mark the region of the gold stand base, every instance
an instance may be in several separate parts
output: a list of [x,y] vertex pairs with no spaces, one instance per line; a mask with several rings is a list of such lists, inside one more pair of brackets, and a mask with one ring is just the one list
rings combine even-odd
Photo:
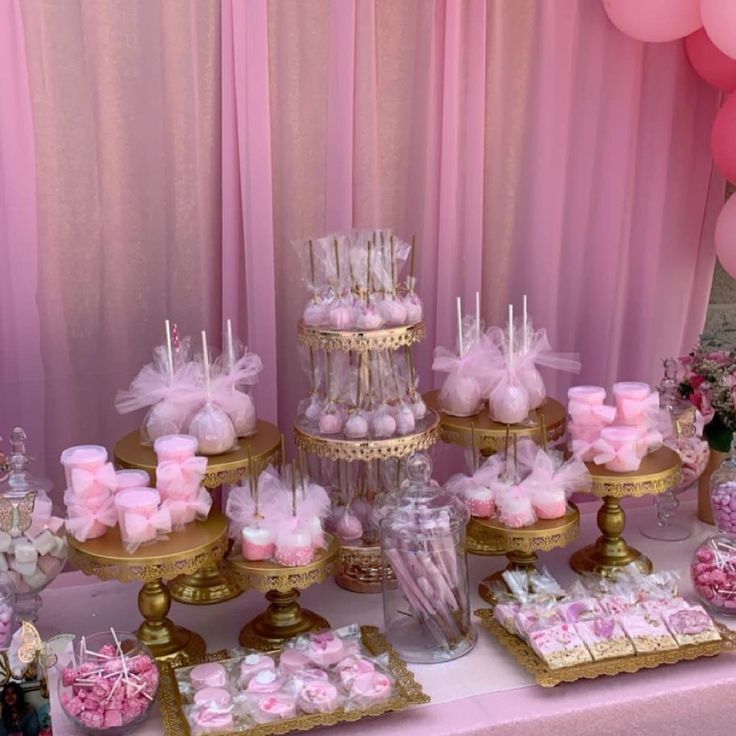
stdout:
[[359,547],[355,546],[341,546],[340,553],[340,566],[334,581],[341,587],[352,592],[363,593],[380,593],[382,589],[382,578],[386,571],[390,580],[394,579],[393,571],[390,567],[384,571],[380,545]]
[[528,573],[536,569],[536,562],[538,558],[535,552],[515,551],[511,551],[507,553],[509,563],[503,570],[493,573],[482,580],[478,588],[479,595],[483,600],[492,605],[495,605],[496,601],[495,597],[491,590],[499,583],[505,585],[503,574],[506,570],[522,570]]
[[236,585],[228,581],[216,565],[205,567],[199,572],[192,575],[178,577],[169,584],[171,597],[178,602],[190,605],[211,605],[234,599],[244,592]]
[[174,662],[178,665],[185,664],[192,658],[203,655],[206,650],[205,642],[200,636],[182,627],[177,626],[167,617],[171,604],[171,597],[168,590],[160,579],[146,584],[140,590],[138,598],[139,609],[144,619],[138,630],[139,639],[150,648],[155,659]]
[[269,591],[266,596],[270,604],[266,611],[258,615],[241,630],[239,640],[241,647],[264,651],[269,651],[280,648],[287,639],[312,631],[331,628],[328,621],[317,614],[303,608],[298,604],[299,591],[295,589],[288,592]]

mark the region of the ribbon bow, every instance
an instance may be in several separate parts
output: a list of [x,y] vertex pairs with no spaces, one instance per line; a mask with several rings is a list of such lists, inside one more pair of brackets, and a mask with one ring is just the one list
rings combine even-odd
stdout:
[[154,540],[160,533],[165,534],[171,532],[171,517],[168,509],[163,507],[154,512],[149,518],[139,513],[129,512],[124,515],[129,545],[135,548],[142,543]]
[[200,485],[205,475],[208,462],[206,457],[194,456],[182,461],[165,461],[158,464],[156,472],[157,488],[166,491],[169,496],[173,494],[178,495],[189,492]]
[[172,519],[178,519],[188,512],[194,511],[196,518],[202,520],[206,519],[212,506],[212,499],[209,493],[203,488],[200,487],[195,497],[190,499],[174,498],[167,499],[163,504],[162,508],[166,508],[169,512]]
[[599,405],[595,406],[578,401],[570,401],[568,405],[568,412],[574,423],[581,425],[589,425],[610,424],[614,421],[616,412],[615,407],[604,405]]
[[80,496],[86,496],[101,487],[111,490],[115,490],[117,486],[117,481],[113,464],[111,462],[107,462],[97,469],[93,471],[79,468],[73,468],[71,472],[71,486],[74,492]]
[[656,392],[652,392],[644,399],[636,399],[624,398],[620,400],[620,404],[621,414],[624,419],[631,421],[639,421],[641,417],[648,418],[656,415],[660,407],[659,396]]
[[83,507],[70,507],[69,511],[70,515],[66,522],[66,528],[78,541],[84,542],[88,539],[94,525],[99,523],[111,528],[115,526],[117,522],[117,517],[112,497],[97,510],[93,511],[89,510]]
[[640,456],[638,452],[636,442],[624,443],[619,447],[615,448],[605,440],[599,439],[593,443],[593,449],[596,453],[592,461],[597,465],[604,465],[616,460],[627,466],[637,466],[640,461]]

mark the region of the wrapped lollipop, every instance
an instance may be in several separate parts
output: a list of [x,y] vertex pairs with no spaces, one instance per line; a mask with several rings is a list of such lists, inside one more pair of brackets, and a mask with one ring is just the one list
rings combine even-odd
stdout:
[[336,532],[343,544],[354,544],[362,538],[364,529],[362,523],[356,514],[352,511],[351,507],[355,499],[357,488],[357,484],[351,476],[346,479],[346,475],[350,476],[351,474],[346,473],[344,462],[340,462],[338,468],[338,473],[342,488],[346,490],[346,501],[345,505],[336,510],[336,514],[333,517],[333,522]]
[[355,383],[355,404],[344,426],[344,432],[347,437],[353,439],[358,439],[366,437],[369,431],[369,424],[361,400],[361,390],[363,367],[363,354],[359,354],[359,360]]
[[[395,240],[392,235],[389,240],[389,252],[390,262],[388,270],[390,276],[389,289],[382,289],[382,298],[379,308],[386,324],[393,326],[406,324],[407,320],[407,309],[403,301],[398,298],[396,290],[396,270],[395,247]],[[385,247],[385,241],[381,241],[381,258],[384,259]]]
[[309,268],[311,279],[310,287],[312,291],[312,296],[305,308],[303,314],[303,320],[306,325],[313,326],[322,326],[327,324],[329,319],[329,302],[323,299],[319,292],[319,288],[316,277],[314,246],[313,240],[308,240],[308,246]]
[[304,417],[310,424],[318,425],[320,417],[324,408],[324,403],[319,391],[320,385],[320,375],[318,372],[313,347],[308,347],[308,369],[311,391],[310,396],[300,402],[298,410],[299,415]]
[[292,567],[309,564],[313,557],[315,549],[312,539],[312,532],[302,526],[298,508],[299,504],[296,486],[296,470],[293,463],[290,470],[292,508],[290,516],[282,518],[279,522],[278,532],[276,538],[275,558],[278,563],[285,566]]
[[336,405],[331,391],[333,378],[331,353],[327,352],[327,359],[326,383],[327,391],[327,401],[319,417],[319,429],[322,434],[329,435],[337,434],[342,431],[343,425],[343,419]]
[[257,419],[253,401],[245,387],[256,385],[263,363],[258,355],[242,349],[234,344],[231,320],[227,319],[226,338],[225,337],[226,348],[225,352],[218,361],[212,388],[213,399],[227,414],[231,420],[237,437],[245,437],[253,435],[256,431]]
[[414,414],[415,420],[421,420],[427,415],[427,406],[422,397],[417,390],[417,380],[415,373],[412,354],[410,345],[405,347],[406,355],[406,360],[407,380],[409,388],[409,397],[411,404],[412,413]]
[[401,387],[398,372],[393,360],[392,353],[388,353],[389,364],[396,391],[396,409],[394,417],[396,424],[396,432],[400,435],[406,435],[412,433],[415,429],[416,421],[411,404],[407,403],[404,399],[404,392]]
[[373,298],[373,243],[370,239],[367,244],[367,263],[365,296],[364,300],[358,302],[356,309],[356,328],[369,330],[382,328],[384,324],[384,318]]
[[144,408],[150,407],[141,425],[141,440],[143,444],[152,444],[158,437],[181,432],[188,416],[196,408],[198,375],[197,366],[188,360],[188,344],[181,346],[176,335],[176,354],[172,346],[172,330],[169,320],[165,320],[166,345],[154,348],[154,361],[144,366],[133,380],[127,390],[118,391],[115,398],[115,408],[121,415]]
[[[378,371],[378,387],[381,398],[381,403],[374,412],[371,418],[371,427],[373,435],[378,438],[384,438],[392,436],[396,431],[397,425],[391,409],[386,401],[386,397],[385,386],[381,370]],[[370,380],[371,375],[370,362],[369,364],[369,382],[372,383]]]
[[406,320],[407,324],[415,324],[421,322],[423,318],[423,308],[422,303],[415,291],[416,281],[414,274],[415,252],[416,246],[414,236],[412,238],[409,275],[407,276],[406,281],[407,294],[403,297],[403,304],[406,310],[407,316]]
[[351,296],[349,289],[343,289],[340,263],[341,259],[338,238],[333,238],[334,250],[335,278],[334,286],[337,297],[329,309],[328,320],[330,328],[341,330],[345,330],[350,328],[354,324],[355,318],[355,312]]
[[210,363],[205,331],[202,331],[204,390],[205,403],[194,415],[189,424],[188,433],[197,438],[198,442],[198,452],[203,455],[216,455],[224,453],[232,449],[236,443],[236,434],[231,420],[227,413],[213,401],[210,373]]

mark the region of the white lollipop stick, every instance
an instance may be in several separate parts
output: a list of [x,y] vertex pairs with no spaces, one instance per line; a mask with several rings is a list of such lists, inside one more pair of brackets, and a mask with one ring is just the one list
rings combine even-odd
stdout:
[[462,310],[461,297],[456,297],[457,319],[458,334],[459,354],[462,359],[464,353],[463,341],[462,326]]
[[513,316],[513,304],[508,304],[508,362],[509,368],[513,368],[514,356],[514,339]]
[[476,340],[479,341],[480,339],[480,293],[476,290],[475,296],[476,318]]
[[203,359],[205,386],[206,394],[209,401],[210,398],[210,375],[209,356],[206,337],[206,333],[203,329],[201,332],[202,341]]
[[527,352],[529,348],[528,335],[528,324],[527,301],[527,296],[525,293],[523,296],[523,342],[524,352]]
[[170,378],[173,378],[174,374],[173,356],[171,335],[170,320],[166,318],[165,323],[166,340],[167,356],[167,362]]
[[232,329],[232,324],[231,319],[227,319],[227,337],[228,357],[231,370],[234,365],[235,360],[233,340]]

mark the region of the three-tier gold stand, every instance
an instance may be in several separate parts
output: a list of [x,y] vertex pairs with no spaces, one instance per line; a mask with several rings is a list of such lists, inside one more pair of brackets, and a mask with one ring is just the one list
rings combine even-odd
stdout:
[[[208,457],[208,468],[202,484],[210,490],[226,485],[236,485],[248,474],[249,458],[259,473],[271,462],[278,462],[281,449],[281,434],[276,426],[263,420],[258,420],[256,433],[252,437],[238,439],[238,447],[231,452]],[[208,605],[226,601],[238,596],[243,592],[231,583],[219,568],[217,561],[192,575],[183,575],[169,585],[172,598],[182,603],[196,605]],[[121,468],[135,468],[147,471],[154,486],[157,461],[153,447],[140,445],[139,432],[135,431],[125,436],[116,444],[114,452],[116,465]]]
[[[350,439],[339,436],[325,436],[312,432],[307,424],[297,421],[294,427],[294,437],[296,446],[314,456],[335,461],[370,463],[375,460],[402,459],[416,452],[426,450],[440,438],[439,418],[434,410],[430,410],[423,419],[417,420],[415,430],[409,434],[382,439]],[[407,349],[425,337],[424,323],[373,330],[342,331],[308,326],[301,321],[298,326],[298,340],[308,348],[345,353],[368,353],[372,351]],[[368,593],[381,592],[383,572],[392,577],[392,570],[384,571],[380,546],[376,544],[342,544],[340,554],[340,564],[335,578],[338,585],[353,592]]]
[[138,629],[138,636],[151,650],[156,659],[174,662],[177,666],[204,654],[206,648],[204,640],[197,634],[175,624],[167,617],[171,604],[171,597],[165,582],[183,574],[192,574],[221,560],[228,548],[228,521],[219,511],[212,511],[207,521],[189,523],[183,531],[171,533],[168,539],[139,547],[134,553],[128,553],[121,540],[119,528],[112,529],[102,537],[81,543],[69,535],[70,561],[84,573],[101,579],[144,583],[138,595],[138,606],[143,619]]
[[571,567],[578,573],[584,572],[610,576],[623,567],[633,562],[647,575],[653,568],[651,561],[639,551],[629,546],[623,537],[626,521],[625,512],[621,505],[621,498],[661,494],[680,483],[681,462],[677,453],[666,446],[644,457],[638,470],[626,473],[618,473],[592,463],[586,463],[593,481],[590,493],[602,499],[603,503],[598,512],[597,520],[601,535],[596,542],[577,551],[570,558]]
[[269,603],[268,608],[245,625],[240,633],[239,642],[245,648],[268,651],[280,648],[287,639],[310,631],[330,628],[328,621],[320,615],[302,608],[298,602],[300,591],[326,580],[334,574],[338,566],[340,546],[338,540],[331,535],[326,535],[327,547],[317,551],[311,564],[295,567],[285,567],[272,560],[257,562],[245,560],[239,553],[226,559],[226,573],[232,582],[244,590],[252,589],[264,594]]

